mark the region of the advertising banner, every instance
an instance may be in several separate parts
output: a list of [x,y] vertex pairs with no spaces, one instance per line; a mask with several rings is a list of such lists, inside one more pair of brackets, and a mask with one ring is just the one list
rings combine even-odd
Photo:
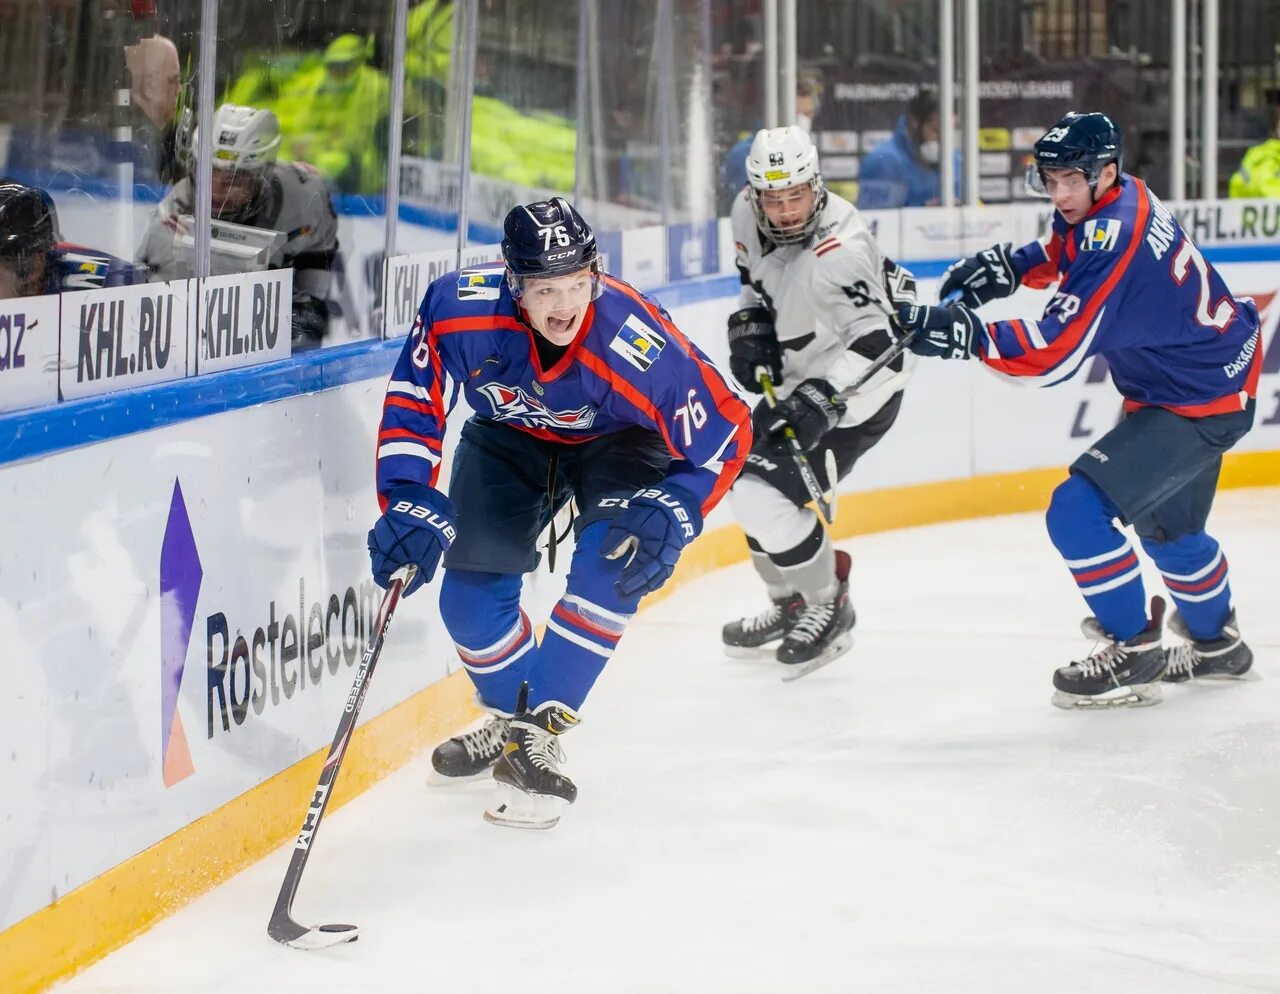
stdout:
[[196,280],[181,280],[67,293],[61,296],[61,361],[59,371],[60,399],[77,399],[185,377],[189,371],[190,306]]
[[200,281],[199,303],[196,310],[197,328],[194,373],[199,374],[247,366],[288,357],[291,353],[291,329],[293,269],[284,269],[257,273],[211,277]]
[[56,403],[58,399],[59,325],[60,303],[57,295],[0,300],[0,412]]
[[[383,307],[384,319],[383,338],[405,337],[411,329],[428,286],[436,279],[455,268],[457,249],[440,249],[420,253],[393,257],[387,261]],[[486,245],[468,246],[462,253],[462,269],[470,268],[501,260],[501,245]]]

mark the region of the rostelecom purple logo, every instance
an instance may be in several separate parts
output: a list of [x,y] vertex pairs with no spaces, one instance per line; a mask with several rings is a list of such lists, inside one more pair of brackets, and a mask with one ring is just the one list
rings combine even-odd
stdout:
[[202,569],[180,484],[176,478],[160,556],[161,650],[161,740],[163,781],[166,787],[172,786],[195,772],[177,704],[202,576]]

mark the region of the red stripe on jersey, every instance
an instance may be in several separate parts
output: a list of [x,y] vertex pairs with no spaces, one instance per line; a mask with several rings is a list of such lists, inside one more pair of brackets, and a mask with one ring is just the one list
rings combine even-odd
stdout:
[[1246,405],[1246,396],[1242,390],[1206,403],[1187,405],[1165,405],[1151,404],[1129,399],[1123,401],[1123,409],[1127,414],[1146,407],[1160,407],[1173,413],[1190,418],[1198,418],[1242,411]]
[[384,401],[384,409],[388,407],[398,407],[434,417],[436,410],[432,403],[420,401],[397,395],[388,395]]
[[486,331],[500,329],[519,331],[524,330],[524,325],[514,317],[500,315],[496,316],[468,316],[432,321],[431,330],[435,335],[443,335],[464,332]]
[[1218,584],[1222,579],[1228,568],[1227,560],[1224,555],[1218,566],[1207,578],[1191,583],[1174,580],[1166,575],[1162,576],[1166,585],[1171,592],[1189,594],[1199,593],[1210,589]]
[[1121,559],[1084,573],[1073,573],[1073,577],[1078,584],[1086,583],[1116,575],[1136,564],[1138,560],[1134,552],[1130,551],[1128,555]]
[[841,243],[835,241],[835,243],[816,249],[815,250],[816,255],[820,257],[831,252],[840,247]]
[[438,453],[442,450],[442,443],[440,439],[403,428],[382,429],[377,437],[380,442],[395,439],[408,439],[421,442],[429,448]]
[[1011,325],[1017,339],[1025,354],[1033,350],[1026,332],[1025,324],[1021,319],[1011,321]]
[[658,428],[670,452],[677,458],[681,458],[680,454],[673,444],[666,425],[663,420],[660,412],[651,401],[624,378],[618,374],[604,361],[584,346],[579,352],[578,359],[586,367],[610,386]]
[[[1040,375],[1052,369],[1080,344],[1099,311],[1123,276],[1142,242],[1142,237],[1151,209],[1145,185],[1140,180],[1132,179],[1137,189],[1137,211],[1129,242],[1119,262],[1073,320],[1066,324],[1057,339],[1045,348],[1009,360],[989,358],[984,352],[982,359],[991,367],[1012,376],[1031,376]],[[1074,257],[1073,242],[1066,242],[1068,257]],[[1063,287],[1071,280],[1069,272]],[[1109,201],[1105,196],[1100,204]]]
[[1046,257],[1045,261],[1029,269],[1022,277],[1021,284],[1029,287],[1038,289],[1046,287],[1060,279],[1059,269],[1062,252],[1062,240],[1057,231],[1053,229],[1047,241],[1041,244]]
[[582,434],[576,433],[571,436],[557,433],[549,429],[530,426],[502,419],[499,423],[543,440],[568,444],[582,444],[603,436],[599,434]]
[[596,638],[614,645],[620,640],[622,632],[607,629],[595,623],[577,612],[566,609],[562,602],[557,604],[552,613],[566,623]]

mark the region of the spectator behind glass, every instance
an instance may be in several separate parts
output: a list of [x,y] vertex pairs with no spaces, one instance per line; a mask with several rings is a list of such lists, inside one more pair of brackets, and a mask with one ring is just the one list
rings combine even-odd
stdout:
[[[746,164],[749,151],[758,129],[745,133],[741,140],[729,149],[723,161],[721,173],[721,203],[730,204],[748,181]],[[817,88],[812,81],[802,79],[797,81],[795,104],[796,124],[807,133],[811,130],[813,120],[817,113],[818,105]]]
[[167,38],[159,35],[141,39],[138,44],[124,48],[126,62],[131,78],[130,99],[131,103],[130,124],[135,164],[139,171],[135,178],[141,182],[174,183],[180,174],[175,147],[176,116],[181,88],[179,55],[175,45]]
[[[905,113],[899,117],[892,136],[865,156],[859,169],[857,206],[860,210],[935,205],[940,203],[939,145],[940,125],[936,95],[922,90],[908,104]],[[959,193],[959,158],[957,154],[956,163],[957,197]]]
[[54,202],[46,191],[6,178],[0,178],[0,299],[4,299],[125,285],[145,281],[132,264],[107,253],[62,241]]
[[1280,107],[1276,107],[1274,113],[1271,137],[1247,150],[1237,171],[1232,175],[1229,185],[1229,197],[1234,198],[1257,198],[1280,199]]
[[367,64],[371,45],[355,34],[343,34],[330,43],[320,65],[305,65],[283,85],[275,105],[284,129],[284,156],[310,163],[341,192],[373,195],[384,191],[387,132],[391,84],[386,74]]
[[[294,268],[292,317],[293,349],[297,351],[317,346],[328,332],[333,269],[338,250],[337,221],[325,181],[313,167],[304,163],[275,161],[281,140],[278,121],[272,111],[225,104],[215,114],[213,126],[212,214],[216,221],[281,233],[282,238],[272,247],[265,269]],[[193,276],[190,239],[193,229],[193,199],[191,179],[185,177],[176,184],[159,205],[146,233],[138,256],[155,281]],[[213,248],[217,251],[218,233],[215,225]]]

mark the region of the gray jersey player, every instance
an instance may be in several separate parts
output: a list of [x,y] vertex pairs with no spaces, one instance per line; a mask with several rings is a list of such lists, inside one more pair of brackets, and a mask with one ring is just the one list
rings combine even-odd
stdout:
[[[909,353],[896,357],[850,397],[841,396],[894,342],[886,312],[885,258],[854,206],[824,188],[813,142],[799,127],[760,130],[746,160],[749,183],[733,202],[732,223],[742,284],[739,308],[729,319],[730,366],[734,376],[749,392],[762,393],[761,371],[776,385],[776,408],[764,399],[756,409],[756,442],[730,497],[734,511],[747,534],[753,563],[773,602],[763,613],[726,624],[722,638],[730,655],[755,655],[776,645],[776,660],[795,667],[786,676],[799,676],[849,650],[855,616],[848,594],[849,555],[833,549],[822,522],[806,505],[811,496],[782,437],[789,427],[821,477],[832,468],[837,480],[821,479],[830,491],[894,423],[913,361]],[[905,273],[904,291],[913,298],[914,284]]]
[[[284,240],[273,251],[267,263],[270,269],[293,268],[293,350],[316,346],[327,332],[334,263],[338,252],[337,221],[328,190],[318,171],[303,162],[276,162],[281,130],[273,111],[225,104],[215,114],[213,125],[212,209],[215,220],[284,233]],[[191,276],[190,256],[176,251],[175,236],[188,228],[193,211],[192,179],[186,177],[174,185],[159,206],[145,234],[138,261],[146,265],[155,280]]]

